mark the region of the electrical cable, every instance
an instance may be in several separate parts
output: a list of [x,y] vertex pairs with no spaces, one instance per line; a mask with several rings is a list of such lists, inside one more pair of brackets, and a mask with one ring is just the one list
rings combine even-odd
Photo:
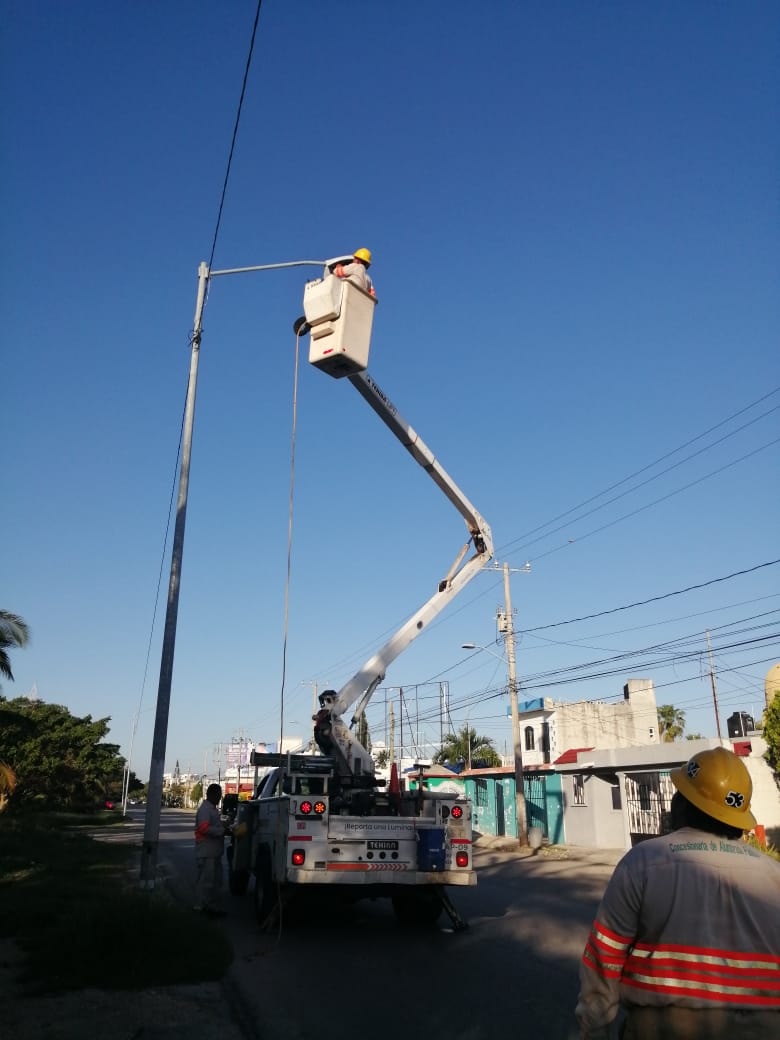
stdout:
[[658,498],[588,532],[570,540],[533,558],[535,562],[568,547],[575,542],[581,542],[588,538],[637,515],[646,510],[690,489],[771,447],[780,442],[780,438],[775,438],[732,461]]
[[222,215],[232,163],[239,125],[253,52],[261,8],[263,0],[258,0],[247,61],[245,67],[243,81],[225,174],[214,232],[208,266],[211,270],[216,249],[217,239],[220,228]]
[[[591,497],[500,547],[496,552],[502,552],[512,546],[595,501],[650,469],[656,466],[725,425],[769,398],[780,392],[780,386],[776,388],[674,449]],[[774,411],[780,406],[776,406],[766,412],[704,448],[638,485],[623,494],[627,494],[648,483],[732,436]]]
[[600,617],[656,602],[697,590],[772,566],[780,563],[780,558],[764,563],[695,585],[688,586],[682,589],[660,595],[622,606],[567,620],[524,629],[523,633],[528,634]]

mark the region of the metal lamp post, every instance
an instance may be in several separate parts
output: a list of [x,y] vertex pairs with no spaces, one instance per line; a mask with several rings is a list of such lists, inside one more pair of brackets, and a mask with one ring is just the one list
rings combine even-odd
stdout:
[[190,371],[183,429],[179,484],[161,662],[148,790],[147,807],[142,848],[140,880],[142,888],[154,888],[156,880],[164,765],[166,749],[171,690],[186,516],[199,356],[202,337],[202,319],[210,280],[217,276],[304,266],[324,266],[324,261],[305,260],[211,271],[207,263],[201,262],[198,269],[198,285],[191,348]]

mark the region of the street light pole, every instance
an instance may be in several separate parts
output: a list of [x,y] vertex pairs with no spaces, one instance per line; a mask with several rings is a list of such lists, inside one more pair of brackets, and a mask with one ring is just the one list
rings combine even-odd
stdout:
[[190,370],[182,435],[182,447],[178,495],[161,661],[141,861],[140,881],[142,888],[154,889],[156,880],[164,767],[167,738],[183,553],[199,356],[202,334],[202,322],[209,280],[216,276],[271,270],[301,266],[321,266],[323,261],[299,261],[211,271],[206,262],[201,262],[198,269],[198,285],[192,339]]
[[209,275],[208,265],[203,261],[199,267],[199,277],[192,340],[190,371],[184,418],[179,486],[160,672],[141,862],[141,887],[154,889],[156,878],[163,781],[173,667],[186,516],[192,439],[203,312]]

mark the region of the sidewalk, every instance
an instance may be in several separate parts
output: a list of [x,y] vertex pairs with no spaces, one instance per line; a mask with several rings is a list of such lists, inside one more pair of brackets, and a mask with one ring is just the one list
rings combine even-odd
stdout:
[[[3,1009],[3,1034],[18,1040],[169,1040],[257,1040],[259,1035],[249,1023],[239,1024],[242,1005],[230,982],[230,971],[222,980],[183,985],[152,987],[140,990],[96,989],[38,995],[18,980],[25,957],[13,939],[0,939],[0,1005]],[[137,874],[140,866],[140,828],[129,826],[123,833],[111,832],[101,833],[100,838],[138,843],[138,857],[132,871]],[[115,963],[105,965],[107,977],[116,977],[121,970],[122,950],[117,948]],[[169,887],[162,869],[160,884]],[[62,950],[63,959],[68,957],[68,950]]]

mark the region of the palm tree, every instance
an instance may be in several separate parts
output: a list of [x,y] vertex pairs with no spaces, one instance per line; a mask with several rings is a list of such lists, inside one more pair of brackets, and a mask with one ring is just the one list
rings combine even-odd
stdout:
[[440,750],[434,757],[434,762],[441,763],[447,762],[454,763],[460,762],[473,764],[476,760],[488,766],[501,765],[501,758],[496,751],[490,738],[476,734],[476,731],[467,724],[457,734],[451,733],[446,736]]
[[662,742],[672,742],[683,735],[685,723],[685,711],[677,709],[672,705],[664,705],[657,708],[657,712],[659,729],[659,733]]
[[13,674],[7,649],[13,647],[22,647],[27,643],[29,636],[28,626],[21,617],[0,609],[0,674],[13,681]]

